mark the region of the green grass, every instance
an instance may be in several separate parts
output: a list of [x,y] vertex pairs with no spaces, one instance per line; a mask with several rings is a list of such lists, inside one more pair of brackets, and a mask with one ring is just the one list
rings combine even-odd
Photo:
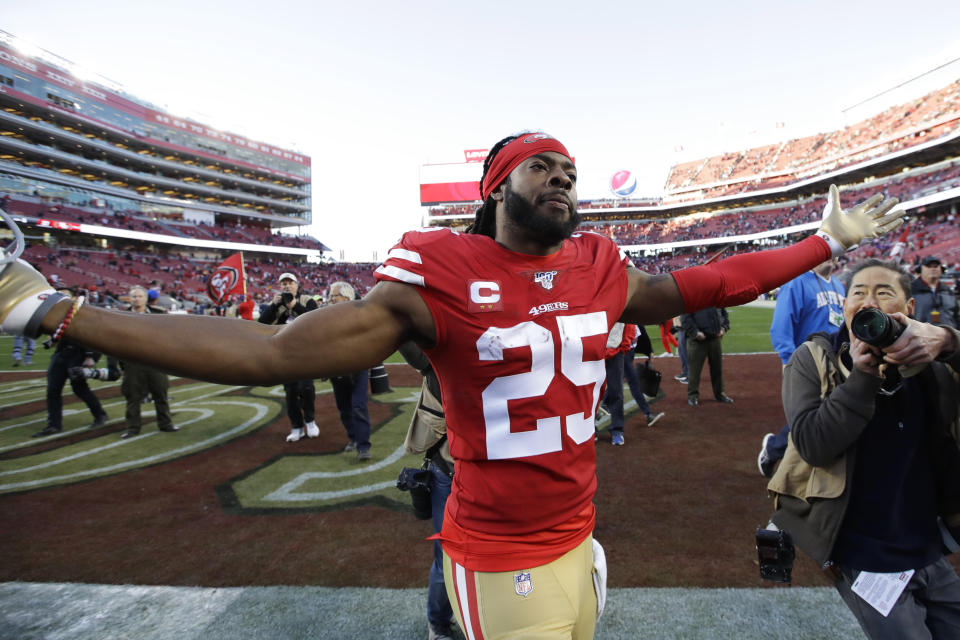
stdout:
[[[739,306],[728,309],[731,328],[729,333],[724,336],[723,343],[723,352],[728,353],[746,353],[769,352],[773,351],[769,335],[769,330],[774,308],[751,306]],[[663,349],[658,325],[646,326],[647,332],[651,339],[655,355],[663,353]]]

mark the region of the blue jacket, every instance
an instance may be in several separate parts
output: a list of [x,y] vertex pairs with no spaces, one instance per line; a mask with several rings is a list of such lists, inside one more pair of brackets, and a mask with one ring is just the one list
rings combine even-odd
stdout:
[[770,331],[770,336],[773,347],[780,357],[783,364],[787,364],[796,348],[804,342],[811,334],[819,332],[835,333],[839,330],[839,326],[831,324],[829,320],[831,309],[842,317],[845,288],[837,277],[832,277],[829,282],[812,272],[808,271],[782,286],[778,295]]

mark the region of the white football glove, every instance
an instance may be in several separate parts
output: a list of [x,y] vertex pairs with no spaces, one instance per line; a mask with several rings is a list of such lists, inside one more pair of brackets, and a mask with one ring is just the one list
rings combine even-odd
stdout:
[[845,211],[841,209],[839,193],[836,185],[831,185],[822,223],[816,234],[824,239],[830,246],[834,258],[856,247],[862,240],[876,238],[895,229],[902,223],[906,210],[892,210],[900,201],[896,198],[884,198],[883,194],[877,194]]
[[55,291],[48,283],[44,276],[37,271],[27,262],[19,259],[3,264],[0,273],[0,331],[7,334],[20,335],[35,338],[40,334],[40,323],[53,306],[60,300],[67,297]]

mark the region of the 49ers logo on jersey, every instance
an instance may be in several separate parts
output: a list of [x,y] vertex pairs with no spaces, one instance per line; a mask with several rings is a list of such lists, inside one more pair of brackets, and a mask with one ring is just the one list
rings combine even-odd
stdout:
[[468,301],[467,310],[471,313],[478,313],[498,311],[503,310],[503,304],[501,294],[501,286],[498,281],[476,280],[470,280],[468,283]]

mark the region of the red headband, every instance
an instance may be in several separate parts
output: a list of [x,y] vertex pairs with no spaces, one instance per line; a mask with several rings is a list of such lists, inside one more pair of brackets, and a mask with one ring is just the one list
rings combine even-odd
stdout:
[[522,134],[506,145],[498,152],[488,169],[485,178],[481,183],[481,197],[485,202],[492,191],[522,162],[529,157],[545,152],[557,152],[571,159],[571,157],[566,148],[556,139],[545,133]]

